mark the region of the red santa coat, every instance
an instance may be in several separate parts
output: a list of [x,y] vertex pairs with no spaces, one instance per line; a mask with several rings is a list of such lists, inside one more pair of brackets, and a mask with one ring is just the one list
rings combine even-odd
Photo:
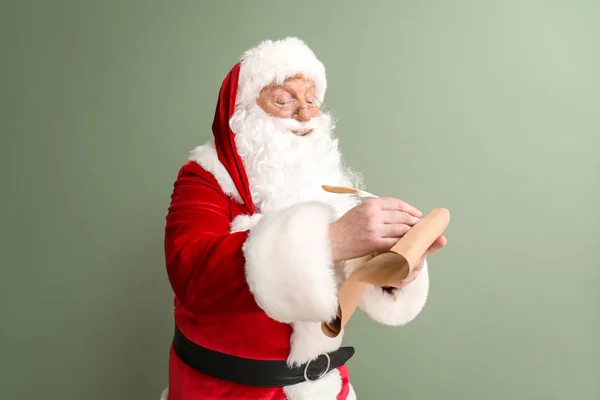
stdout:
[[[247,212],[242,206],[223,192],[215,178],[195,162],[190,162],[183,167],[176,182],[172,205],[169,210],[167,229],[167,261],[169,276],[175,292],[175,322],[185,336],[204,347],[245,358],[271,360],[287,360],[291,347],[292,328],[290,324],[278,322],[271,318],[258,306],[246,280],[242,247],[248,238],[248,231],[230,233],[233,219]],[[256,388],[221,381],[204,375],[186,366],[171,350],[170,359],[170,400],[261,399],[284,400],[286,396],[282,388]],[[337,399],[345,400],[349,390],[346,366],[339,369],[342,382]]]
[[[317,202],[306,202],[265,215],[256,210],[252,201],[243,165],[236,151],[233,133],[229,128],[228,121],[234,110],[240,67],[238,63],[223,81],[213,125],[213,139],[190,154],[190,160],[180,170],[175,183],[166,223],[165,240],[166,269],[175,295],[174,321],[186,337],[203,347],[240,357],[263,360],[286,360],[297,363],[303,363],[340,347],[343,333],[336,338],[328,338],[320,331],[320,322],[330,320],[337,311],[337,291],[339,280],[332,265],[327,238],[329,224],[340,215],[331,205]],[[170,349],[168,400],[262,399],[267,400],[351,400],[357,398],[348,378],[347,365],[337,368],[315,382],[305,382],[285,388],[252,387],[224,381],[207,376],[189,367]],[[422,310],[428,291],[428,274],[426,264],[419,277],[398,296],[391,296],[378,288],[368,287],[359,306],[378,322],[393,325],[401,325],[413,319]]]

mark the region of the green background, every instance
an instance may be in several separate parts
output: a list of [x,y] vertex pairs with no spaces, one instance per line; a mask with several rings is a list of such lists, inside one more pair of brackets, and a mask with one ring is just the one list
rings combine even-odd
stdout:
[[167,354],[172,328],[172,294],[164,271],[162,247],[164,219],[175,174],[190,150],[211,136],[210,128],[220,82],[243,51],[264,39],[296,35],[305,39],[328,68],[329,90],[326,102],[337,118],[342,149],[353,167],[364,172],[370,192],[400,197],[424,211],[445,206],[452,212],[448,248],[430,260],[432,285],[428,306],[417,320],[400,330],[379,326],[359,314],[350,323],[346,341],[358,348],[349,366],[359,399],[468,400],[600,400],[600,249],[600,3],[596,0],[422,1],[300,1],[3,1],[0,7],[1,77],[0,397],[7,400],[156,399],[167,382]]

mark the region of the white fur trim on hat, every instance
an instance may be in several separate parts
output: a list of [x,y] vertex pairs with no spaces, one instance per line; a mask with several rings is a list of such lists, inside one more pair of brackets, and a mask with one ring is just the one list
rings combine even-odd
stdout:
[[241,59],[240,71],[236,104],[246,107],[253,105],[261,90],[266,86],[273,83],[280,84],[287,78],[300,74],[314,82],[316,87],[315,94],[320,101],[324,100],[327,85],[325,67],[317,58],[312,50],[300,39],[293,37],[289,37],[278,41],[267,40],[262,42],[256,47],[245,52]]

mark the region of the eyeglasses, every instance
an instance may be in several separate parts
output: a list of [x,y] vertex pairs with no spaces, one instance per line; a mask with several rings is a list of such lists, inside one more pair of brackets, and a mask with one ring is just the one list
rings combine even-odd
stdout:
[[286,118],[291,118],[300,112],[301,109],[307,109],[310,114],[314,116],[321,115],[324,111],[324,106],[322,102],[315,98],[313,102],[307,102],[308,104],[302,107],[297,99],[293,99],[289,100],[284,103],[277,102],[263,97],[263,99],[278,108],[280,113],[281,117]]

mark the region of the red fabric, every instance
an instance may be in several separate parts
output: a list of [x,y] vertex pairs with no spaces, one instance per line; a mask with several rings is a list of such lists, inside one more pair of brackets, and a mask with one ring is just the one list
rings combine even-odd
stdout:
[[344,365],[340,367],[339,366],[338,370],[340,374],[342,382],[342,388],[339,394],[338,395],[336,400],[346,400],[349,394],[350,385],[349,384],[349,376],[348,369],[347,365]]
[[[213,176],[191,161],[182,168],[175,183],[167,219],[165,241],[166,266],[169,279],[175,294],[175,322],[184,334],[194,342],[211,349],[243,357],[258,359],[286,359],[290,349],[291,326],[271,320],[257,305],[247,286],[244,273],[244,261],[242,245],[247,237],[246,233],[229,233],[231,220],[246,211],[222,192]],[[169,378],[169,400],[257,399],[274,400],[286,399],[281,388],[253,388],[221,381],[201,374],[187,367],[171,350]]]
[[[194,162],[189,162],[182,167],[175,182],[166,220],[164,249],[168,277],[174,293],[174,319],[180,330],[191,340],[207,348],[246,358],[286,360],[290,350],[291,326],[270,319],[257,305],[246,283],[242,246],[248,236],[246,232],[230,233],[230,224],[237,216],[254,212],[242,163],[237,155],[228,121],[234,107],[239,65],[235,66],[224,81],[213,125],[213,132],[219,158],[231,176],[245,204],[239,204],[223,192],[213,175]],[[202,374],[186,366],[171,349],[169,365],[169,400],[261,399],[266,400],[286,400],[282,388],[262,388],[245,386],[219,380]],[[347,373],[343,387],[347,394]],[[339,370],[344,377],[345,367]]]
[[237,152],[233,133],[229,125],[229,121],[234,112],[240,67],[239,61],[231,70],[223,81],[220,91],[212,127],[213,134],[219,159],[233,180],[238,192],[247,208],[249,214],[254,214],[254,206],[252,200],[247,177],[242,161]]

